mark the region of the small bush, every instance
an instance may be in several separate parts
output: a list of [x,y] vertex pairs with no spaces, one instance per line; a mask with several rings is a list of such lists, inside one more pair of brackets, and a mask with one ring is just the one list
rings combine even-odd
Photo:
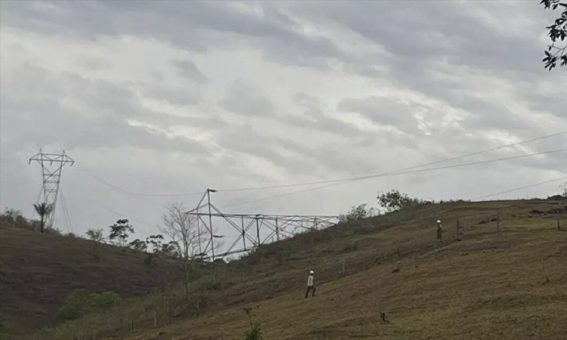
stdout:
[[374,208],[367,209],[365,204],[359,204],[361,205],[351,207],[351,210],[339,216],[339,223],[345,223],[357,221],[366,218],[377,216],[380,212]]
[[5,208],[4,212],[0,214],[0,223],[4,226],[27,229],[33,231],[37,228],[37,221],[30,220],[25,218],[20,211],[13,209]]
[[45,227],[45,233],[48,234],[56,235],[61,236],[63,235],[61,231],[58,228],[54,227]]
[[244,335],[244,340],[259,340],[263,339],[261,332],[261,327],[259,322],[255,322],[249,327],[251,328],[247,330]]
[[260,340],[263,338],[261,332],[261,327],[259,322],[253,322],[252,319],[251,313],[252,309],[249,307],[245,307],[244,310],[249,320],[250,328],[244,332],[244,340]]
[[89,292],[85,290],[76,290],[68,295],[65,300],[65,304],[58,312],[56,316],[57,320],[72,320],[77,319],[87,314],[95,312],[104,312],[109,310],[119,302],[120,298],[115,292],[103,292],[99,293]]

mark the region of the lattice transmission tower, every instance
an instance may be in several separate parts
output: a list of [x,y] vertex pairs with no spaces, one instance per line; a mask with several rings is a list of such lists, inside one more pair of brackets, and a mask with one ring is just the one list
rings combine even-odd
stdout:
[[55,209],[58,196],[61,177],[63,167],[67,165],[71,166],[76,162],[63,151],[59,154],[43,153],[40,148],[40,152],[29,159],[29,163],[36,162],[41,165],[42,173],[42,188],[39,195],[37,203],[45,203],[51,205],[52,207],[50,214],[46,217],[46,226],[52,226],[55,218]]

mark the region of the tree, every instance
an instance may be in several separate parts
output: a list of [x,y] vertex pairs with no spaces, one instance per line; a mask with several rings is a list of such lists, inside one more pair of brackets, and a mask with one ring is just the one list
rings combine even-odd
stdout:
[[548,30],[548,35],[551,39],[551,43],[545,52],[545,56],[542,61],[544,62],[546,69],[551,70],[560,62],[560,66],[567,66],[567,44],[562,43],[567,39],[567,2],[559,0],[541,0],[540,3],[547,9],[555,10],[558,9],[562,10],[562,11],[559,17],[555,19],[552,25],[546,27]]
[[91,240],[99,243],[103,243],[104,242],[103,229],[89,229],[86,233],[87,237]]
[[385,193],[380,193],[377,197],[380,206],[386,209],[387,213],[405,208],[419,206],[428,202],[415,198],[409,197],[407,194],[401,193],[397,190],[392,190]]
[[162,248],[160,252],[161,253],[165,256],[168,257],[178,258],[181,257],[181,253],[180,253],[177,245],[174,241],[170,241],[170,242],[162,244]]
[[150,236],[146,238],[146,242],[148,250],[149,250],[151,245],[151,252],[155,254],[160,252],[162,248],[162,242],[164,238],[161,234],[156,234],[154,235],[150,235]]
[[135,240],[129,243],[129,245],[132,249],[144,252],[147,250],[147,243],[139,239],[135,239]]
[[53,210],[53,206],[50,204],[44,202],[42,203],[38,203],[33,205],[35,210],[38,214],[40,217],[40,232],[43,233],[44,231],[45,223],[48,216]]
[[187,210],[182,203],[172,203],[165,209],[167,209],[163,216],[163,220],[164,226],[160,230],[171,238],[170,246],[175,245],[181,254],[184,261],[184,275],[185,297],[188,298],[189,286],[189,274],[194,256],[200,252],[199,244],[203,235],[200,231],[197,225],[197,221],[195,217],[186,213]]
[[373,208],[367,209],[365,204],[360,204],[360,205],[352,207],[350,211],[344,214],[339,215],[339,222],[343,223],[350,222],[370,217],[377,215],[377,211]]
[[126,244],[130,233],[131,235],[134,231],[133,227],[129,224],[127,219],[119,219],[116,223],[110,226],[109,227],[111,231],[109,236],[109,240],[114,241],[120,246],[124,247]]

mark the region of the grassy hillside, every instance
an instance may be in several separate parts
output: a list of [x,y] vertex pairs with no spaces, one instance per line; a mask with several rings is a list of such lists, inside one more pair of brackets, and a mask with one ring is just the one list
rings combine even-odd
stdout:
[[77,289],[85,289],[98,292],[113,291],[124,297],[148,294],[153,288],[163,286],[179,277],[181,272],[181,263],[172,260],[158,259],[149,266],[144,263],[145,255],[82,239],[35,232],[21,228],[0,224],[0,314],[5,331],[14,334],[25,334],[41,327],[54,324],[56,312],[63,304],[65,296]]
[[[181,317],[168,326],[138,330],[125,335],[128,339],[241,339],[249,323],[242,308],[251,307],[254,320],[260,321],[266,339],[417,339],[470,338],[516,339],[523,338],[558,339],[567,334],[565,315],[567,311],[567,231],[557,231],[557,219],[561,217],[566,225],[565,203],[548,201],[511,201],[507,202],[455,203],[432,206],[363,221],[355,226],[340,226],[327,230],[304,235],[264,248],[252,256],[234,272],[242,273],[222,295],[223,304],[197,317]],[[314,268],[319,283],[318,294],[314,299],[305,300],[303,296],[306,271]],[[434,221],[440,217],[446,225],[445,240],[440,244],[436,239]],[[462,228],[462,236],[456,237],[457,218]],[[392,273],[399,257],[401,264],[400,272]],[[381,321],[380,312],[386,312],[387,322]],[[496,233],[498,214],[500,218],[500,234]]]
[[[57,326],[43,335],[42,339],[98,339],[107,338],[148,339],[241,339],[249,322],[243,308],[250,308],[253,319],[259,321],[266,339],[354,339],[476,338],[513,339],[524,338],[555,339],[567,334],[565,315],[567,309],[567,218],[565,201],[535,200],[531,201],[465,202],[425,206],[305,234],[260,248],[247,258],[224,265],[220,264],[195,272],[189,301],[184,301],[179,286],[171,286],[165,292],[135,299],[104,314],[93,315]],[[306,274],[309,269],[316,270],[317,297],[307,300],[303,298]],[[445,226],[444,242],[436,241],[435,222],[439,217]],[[123,281],[108,289],[129,290],[135,285],[134,281]],[[87,248],[77,251],[87,253],[78,262],[91,263]],[[557,219],[562,221],[564,231],[557,231]],[[380,319],[381,312],[386,313],[387,323]],[[143,280],[163,279],[147,275]],[[57,267],[44,262],[44,268]],[[30,317],[25,310],[21,318]],[[41,243],[32,247],[46,247]],[[457,221],[461,227],[457,233]]]

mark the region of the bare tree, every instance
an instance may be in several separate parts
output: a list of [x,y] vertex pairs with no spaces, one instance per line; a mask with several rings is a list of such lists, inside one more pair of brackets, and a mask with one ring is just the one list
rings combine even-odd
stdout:
[[195,216],[187,214],[187,210],[182,203],[172,203],[167,207],[163,217],[164,226],[160,228],[161,232],[170,237],[172,241],[177,247],[180,254],[184,261],[184,275],[185,297],[188,298],[189,292],[189,274],[193,261],[199,250],[198,246],[203,234],[199,232]]

